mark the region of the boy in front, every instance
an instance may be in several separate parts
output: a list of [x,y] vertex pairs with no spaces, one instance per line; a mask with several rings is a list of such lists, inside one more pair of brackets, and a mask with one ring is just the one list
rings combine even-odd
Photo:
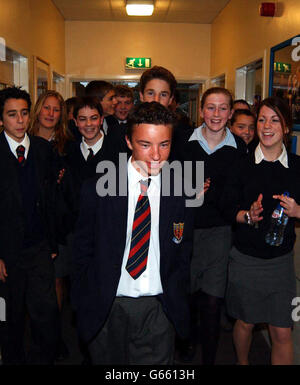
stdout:
[[[4,364],[52,364],[54,360],[55,350],[57,342],[57,305],[54,282],[53,259],[56,255],[56,247],[54,239],[54,228],[52,219],[49,214],[54,211],[51,190],[54,185],[54,181],[52,173],[51,149],[46,141],[38,137],[30,137],[25,133],[28,127],[31,102],[27,92],[15,87],[11,87],[0,91],[0,124],[4,129],[0,136],[0,177],[2,181],[0,189],[1,196],[0,205],[0,296],[4,298],[6,303],[6,320],[1,327],[1,332],[2,359]],[[31,324],[31,344],[28,357],[26,357],[23,344],[25,323],[25,312],[27,308]]]
[[[74,247],[74,265],[72,298],[77,311],[79,334],[88,344],[93,364],[169,364],[173,363],[175,329],[183,338],[189,331],[189,311],[188,302],[189,280],[189,263],[192,244],[192,213],[185,206],[185,196],[175,196],[172,181],[169,196],[162,195],[163,185],[168,182],[161,177],[161,170],[169,156],[172,136],[173,114],[160,104],[153,102],[139,105],[131,116],[126,141],[133,153],[127,165],[128,196],[98,196],[96,190],[97,179],[92,180],[83,185],[81,206]],[[179,224],[183,225],[181,234],[176,237],[174,228]]]

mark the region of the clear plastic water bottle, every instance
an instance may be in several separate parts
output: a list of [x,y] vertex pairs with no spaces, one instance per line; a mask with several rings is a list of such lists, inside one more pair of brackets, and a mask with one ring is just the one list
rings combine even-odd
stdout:
[[[265,241],[272,246],[279,246],[283,243],[284,233],[285,229],[288,222],[288,218],[287,214],[284,213],[284,209],[280,204],[280,202],[279,202],[272,214],[270,228],[265,238]],[[284,192],[283,196],[289,196],[289,192]]]

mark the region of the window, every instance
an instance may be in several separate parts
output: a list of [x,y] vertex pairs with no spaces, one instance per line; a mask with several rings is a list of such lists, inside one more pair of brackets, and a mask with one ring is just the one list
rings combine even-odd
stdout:
[[17,52],[5,46],[5,55],[2,56],[1,59],[5,59],[0,61],[0,87],[3,88],[10,86],[22,86],[23,89],[27,91],[29,90],[28,67],[28,59]]

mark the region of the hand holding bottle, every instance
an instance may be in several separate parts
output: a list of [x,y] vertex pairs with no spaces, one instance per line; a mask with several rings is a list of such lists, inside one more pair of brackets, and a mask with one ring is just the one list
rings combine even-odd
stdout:
[[291,217],[300,218],[300,207],[293,198],[286,196],[282,194],[283,195],[273,195],[274,200],[275,199],[279,199],[281,201],[280,204],[284,209],[285,214],[289,217]]

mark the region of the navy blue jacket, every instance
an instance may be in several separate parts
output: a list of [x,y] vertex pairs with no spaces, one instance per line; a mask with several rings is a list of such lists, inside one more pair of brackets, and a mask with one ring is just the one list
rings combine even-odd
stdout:
[[[126,239],[128,200],[128,196],[113,196],[99,197],[96,192],[97,178],[88,181],[83,185],[79,218],[75,235],[73,258],[72,287],[71,293],[73,305],[77,311],[77,315],[79,335],[84,341],[88,341],[95,337],[105,323],[116,295],[121,273],[121,269]],[[185,207],[185,198],[181,196],[173,196],[171,186],[171,196],[160,196],[159,232],[160,246],[160,270],[163,294],[159,296],[165,312],[179,334],[183,337],[187,337],[189,332],[189,308],[188,304],[190,259],[192,247],[193,211]],[[173,241],[174,234],[173,223],[184,222],[183,240],[178,244]]]

